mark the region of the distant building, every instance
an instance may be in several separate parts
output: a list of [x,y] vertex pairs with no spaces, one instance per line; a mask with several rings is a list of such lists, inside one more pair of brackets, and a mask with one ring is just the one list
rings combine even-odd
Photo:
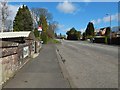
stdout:
[[117,32],[116,33],[116,37],[120,37],[120,31],[119,31]]

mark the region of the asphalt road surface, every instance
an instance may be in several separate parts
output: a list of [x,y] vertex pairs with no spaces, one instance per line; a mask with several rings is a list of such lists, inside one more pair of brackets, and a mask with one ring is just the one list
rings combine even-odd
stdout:
[[71,79],[75,86],[75,87],[80,88],[118,88],[118,47],[116,46],[103,45],[101,44],[90,43],[82,41],[75,41],[59,40],[61,41],[61,45],[57,45],[57,49],[58,48],[60,54],[65,61],[64,64],[69,74]]

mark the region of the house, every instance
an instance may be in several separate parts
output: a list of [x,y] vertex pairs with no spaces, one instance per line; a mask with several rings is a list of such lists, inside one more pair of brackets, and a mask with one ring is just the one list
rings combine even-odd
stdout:
[[97,36],[105,36],[108,32],[109,30],[110,32],[110,27],[103,27],[105,28],[101,28],[97,30],[96,35]]
[[[120,45],[120,29],[119,31],[120,27],[115,27],[111,28],[111,29],[110,31],[110,27],[104,27],[106,28],[101,28],[95,32],[95,38],[94,38],[96,43],[104,43],[111,44]],[[105,39],[105,36],[107,36],[107,39]],[[111,34],[110,32],[111,30]],[[111,36],[111,37],[110,38],[110,36]]]

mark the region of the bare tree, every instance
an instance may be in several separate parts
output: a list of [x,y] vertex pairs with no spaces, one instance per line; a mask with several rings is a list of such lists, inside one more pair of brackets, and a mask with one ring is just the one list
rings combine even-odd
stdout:
[[1,18],[0,16],[1,28],[1,32],[4,32],[5,30],[5,23],[9,15],[9,12],[7,2],[6,0],[2,1],[0,3],[0,14]]
[[40,16],[42,16],[47,17],[45,18],[49,21],[53,20],[51,19],[53,18],[51,13],[49,13],[47,9],[43,8],[32,8],[32,10],[31,10],[35,17],[36,21],[39,21]]
[[13,26],[13,22],[12,24],[13,21],[9,19],[7,19],[5,23],[6,32],[8,32],[12,31],[13,27],[12,29]]
[[52,21],[54,22],[49,23],[49,26],[47,32],[50,37],[53,38],[55,37],[55,33],[58,27],[58,22],[56,21]]
[[50,24],[52,25],[51,28],[52,26],[52,31],[55,33],[58,27],[58,22],[56,21],[54,21]]
[[[32,8],[32,10],[31,10],[34,15],[38,25],[42,24],[40,23],[42,22],[46,23],[43,21],[43,17],[47,20],[48,28],[46,30],[47,36],[51,38],[54,38],[54,35],[56,30],[58,26],[58,22],[54,21],[53,22],[53,17],[51,13],[49,13],[47,9],[43,8]],[[45,28],[47,27],[43,25]]]

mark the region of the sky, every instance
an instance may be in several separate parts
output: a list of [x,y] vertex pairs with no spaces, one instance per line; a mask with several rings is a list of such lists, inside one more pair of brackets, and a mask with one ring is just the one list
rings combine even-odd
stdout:
[[118,26],[118,2],[71,2],[65,1],[63,2],[12,2],[8,3],[10,7],[9,9],[11,9],[11,13],[12,13],[10,18],[14,19],[16,13],[19,7],[23,4],[27,5],[30,8],[28,9],[35,8],[44,8],[48,9],[49,12],[52,13],[54,21],[57,21],[59,23],[57,33],[60,34],[60,33],[64,34],[73,27],[77,30],[83,32],[84,32],[89,22],[93,22],[95,28],[97,29],[105,27],[110,26],[110,15],[111,17],[111,27]]

